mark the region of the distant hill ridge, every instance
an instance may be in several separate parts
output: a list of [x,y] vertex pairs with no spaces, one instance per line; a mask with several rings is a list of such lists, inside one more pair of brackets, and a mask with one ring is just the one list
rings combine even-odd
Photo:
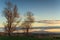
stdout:
[[[40,27],[32,27],[29,29],[60,29],[60,26],[43,26],[45,27],[42,26]],[[25,29],[21,27],[16,27],[17,30],[21,29]],[[4,29],[4,27],[0,27],[0,29]]]

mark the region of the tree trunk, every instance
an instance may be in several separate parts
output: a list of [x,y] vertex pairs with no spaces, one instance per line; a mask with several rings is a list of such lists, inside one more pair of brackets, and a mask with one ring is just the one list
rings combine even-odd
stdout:
[[26,34],[28,37],[29,33],[29,28],[27,28],[26,30]]
[[11,23],[9,23],[8,31],[8,35],[11,36]]
[[10,16],[8,23],[8,36],[11,36],[11,32],[12,34],[11,29],[11,18]]

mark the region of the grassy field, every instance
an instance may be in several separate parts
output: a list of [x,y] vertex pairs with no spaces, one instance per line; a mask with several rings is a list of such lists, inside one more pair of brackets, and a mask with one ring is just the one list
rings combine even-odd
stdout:
[[37,38],[31,37],[21,36],[23,37],[17,36],[9,36],[11,37],[7,36],[2,36],[1,35],[0,40],[60,40],[60,38]]

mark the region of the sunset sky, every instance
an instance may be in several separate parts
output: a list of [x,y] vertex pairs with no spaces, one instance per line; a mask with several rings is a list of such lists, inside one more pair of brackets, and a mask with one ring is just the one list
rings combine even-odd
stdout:
[[[16,4],[18,6],[18,12],[19,12],[19,14],[21,14],[22,17],[26,12],[31,11],[34,14],[35,20],[60,20],[60,0],[10,0],[13,4]],[[4,18],[4,16],[3,16],[3,11],[6,6],[5,4],[5,2],[8,2],[8,0],[0,0],[0,26],[3,26],[2,24],[3,24],[3,23],[6,19]],[[45,23],[39,24],[43,26],[44,26],[49,24],[45,24]],[[36,22],[34,25],[38,25]],[[55,25],[60,25],[60,24],[55,24]],[[53,24],[51,24],[52,26]],[[50,25],[50,24],[49,25]]]

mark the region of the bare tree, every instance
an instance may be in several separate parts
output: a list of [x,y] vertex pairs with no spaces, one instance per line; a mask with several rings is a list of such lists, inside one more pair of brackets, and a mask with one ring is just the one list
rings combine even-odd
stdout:
[[[6,8],[4,9],[4,13],[3,14],[6,19],[6,24],[4,25],[5,27],[5,31],[9,34],[7,35],[11,36],[11,34],[15,29],[17,25],[20,21],[21,20],[17,20],[19,17],[19,15],[17,11],[17,6],[12,4],[11,2],[7,2],[6,4]],[[15,23],[17,24],[14,24]]]
[[26,29],[26,33],[28,36],[29,33],[29,29],[33,26],[31,25],[34,21],[34,18],[32,13],[31,12],[27,12],[26,17],[23,23],[22,22],[22,26]]

